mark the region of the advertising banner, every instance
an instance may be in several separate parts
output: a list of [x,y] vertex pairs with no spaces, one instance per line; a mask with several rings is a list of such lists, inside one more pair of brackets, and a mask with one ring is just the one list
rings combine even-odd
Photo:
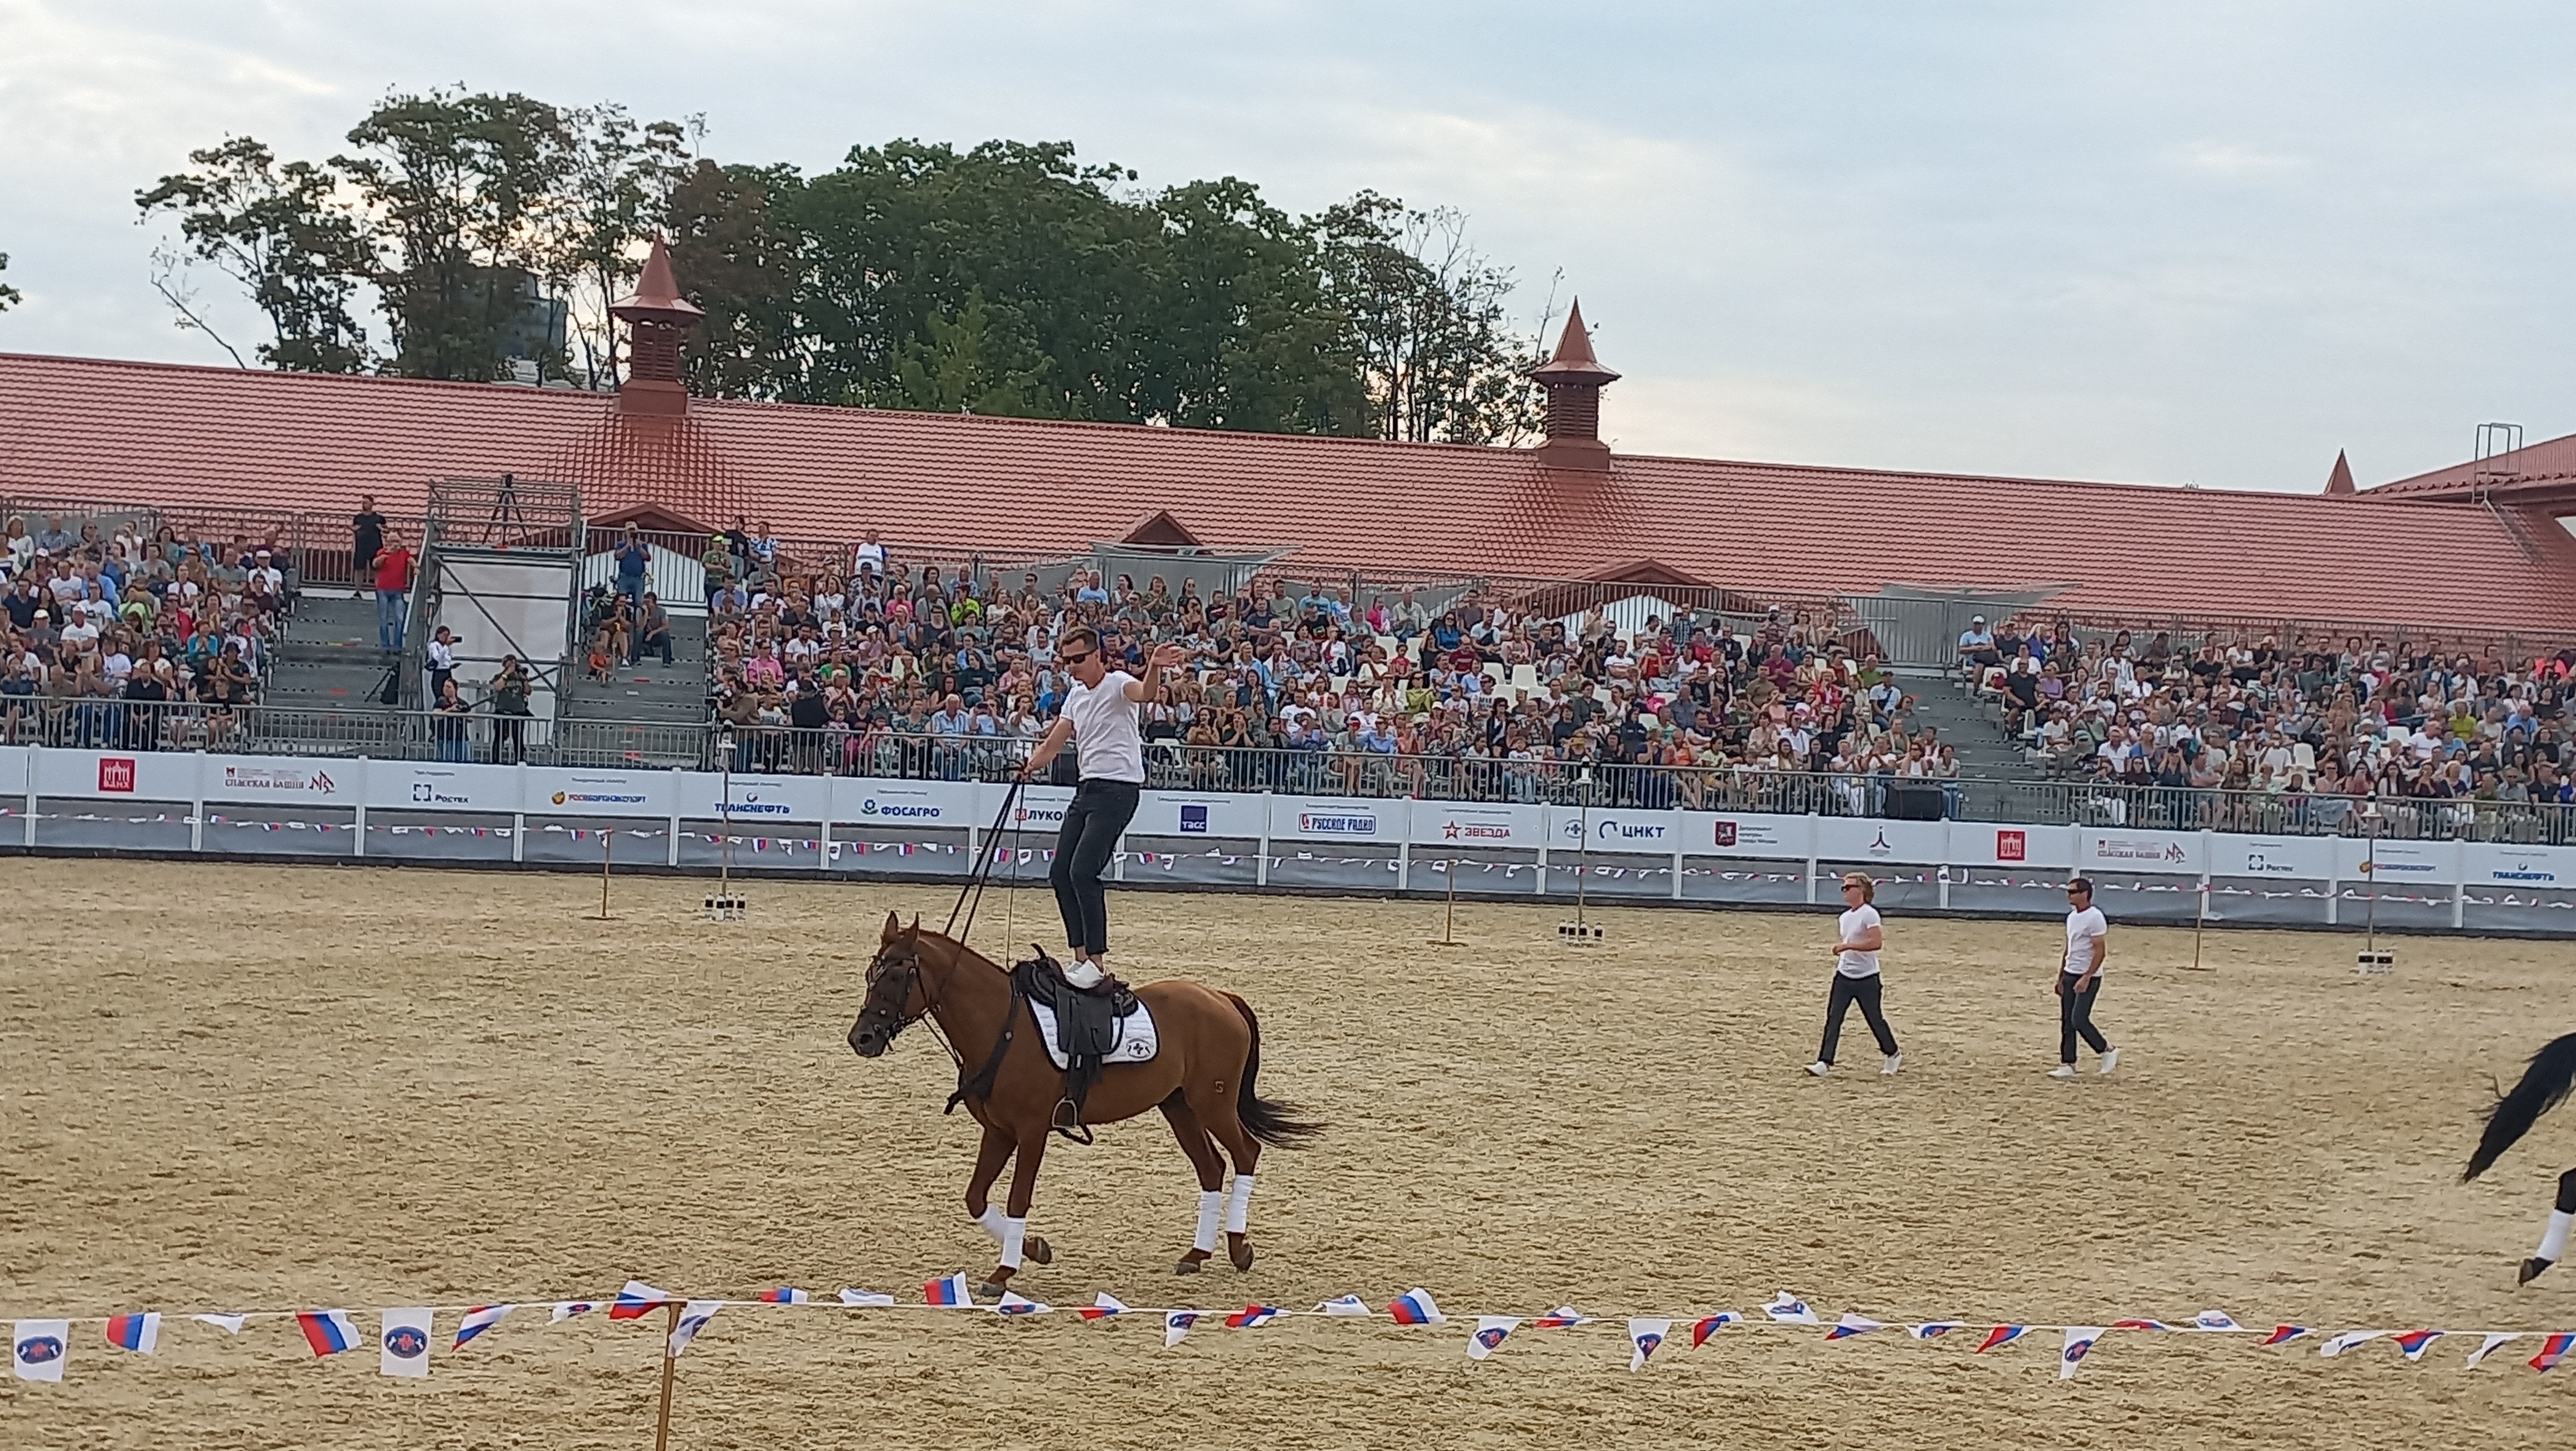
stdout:
[[1546,828],[1541,806],[1503,803],[1462,803],[1423,800],[1385,803],[1400,814],[1409,806],[1412,838],[1415,845],[1533,850],[1541,844]]
[[527,773],[527,793],[523,809],[532,814],[627,817],[669,817],[674,800],[673,772],[665,771],[623,771],[604,769],[530,767]]
[[2077,833],[2079,858],[2074,865],[2079,873],[2091,871],[2199,875],[2205,866],[2201,834],[2109,828],[2081,828]]
[[977,786],[966,782],[885,780],[862,778],[842,778],[832,781],[832,813],[835,820],[866,826],[907,826],[959,830],[989,824],[990,814],[977,815]]
[[441,764],[400,761],[369,761],[364,769],[366,804],[377,809],[454,810],[510,814],[521,809],[520,780],[518,767],[475,764]]
[[151,752],[129,753],[58,749],[45,749],[33,752],[19,751],[21,759],[34,756],[37,790],[43,796],[122,798],[188,802],[195,798],[199,757],[194,754]]
[[1949,823],[1941,821],[1913,821],[1834,817],[1819,819],[1817,856],[1820,860],[1869,862],[1938,863],[1945,859]]
[[726,817],[736,824],[751,825],[765,821],[821,822],[829,810],[831,778],[796,776],[686,772],[680,777],[682,815],[691,819],[710,820]]
[[2560,887],[2576,883],[2576,848],[2484,843],[2468,845],[2466,879],[2469,885],[2492,887]]
[[[355,761],[311,760],[277,757],[209,756],[204,759],[204,792],[206,801],[236,804],[357,805],[359,794],[355,784],[361,767]],[[102,758],[99,770],[105,776],[112,758]],[[136,760],[158,759],[161,753],[146,753]]]
[[2209,870],[2213,877],[2270,877],[2323,880],[2332,873],[2335,852],[2330,838],[2255,836],[2220,833],[2212,836]]
[[1962,867],[2021,868],[2037,871],[2068,871],[2073,865],[2075,828],[2059,825],[2013,826],[1964,821],[1951,823],[1950,842],[1951,864]]
[[1576,851],[1587,846],[1591,851],[1664,855],[1687,848],[1686,834],[1691,824],[1680,812],[1668,810],[1596,809],[1585,812],[1559,805],[1549,809],[1552,852]]
[[1262,833],[1264,798],[1257,795],[1155,791],[1145,791],[1128,832],[1133,835],[1258,839]]
[[2374,869],[2370,839],[2341,837],[2332,839],[2339,880],[2347,882],[2376,881],[2389,890],[2458,885],[2460,878],[2461,847],[2457,843],[2444,842],[2377,840]]
[[1811,842],[1810,819],[1805,816],[1684,812],[1680,818],[1684,849],[1689,853],[1779,859],[1805,859]]
[[1407,802],[1366,798],[1279,796],[1273,799],[1271,826],[1273,838],[1394,843],[1404,838]]

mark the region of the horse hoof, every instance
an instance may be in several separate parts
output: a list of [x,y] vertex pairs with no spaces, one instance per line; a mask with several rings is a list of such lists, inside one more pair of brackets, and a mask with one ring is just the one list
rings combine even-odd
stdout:
[[1051,1265],[1052,1261],[1051,1248],[1044,1239],[1036,1236],[1028,1236],[1024,1242],[1024,1254],[1027,1259],[1041,1266]]
[[1238,1271],[1248,1271],[1253,1265],[1255,1258],[1254,1251],[1247,1241],[1229,1247],[1229,1260]]
[[2553,1265],[2554,1261],[2537,1257],[2524,1259],[2518,1270],[2517,1285],[2528,1284]]
[[988,1282],[979,1286],[977,1293],[979,1297],[998,1301],[1006,1292],[1007,1287],[999,1282]]
[[1201,1272],[1202,1262],[1194,1259],[1184,1258],[1177,1262],[1174,1273],[1178,1275],[1194,1275]]

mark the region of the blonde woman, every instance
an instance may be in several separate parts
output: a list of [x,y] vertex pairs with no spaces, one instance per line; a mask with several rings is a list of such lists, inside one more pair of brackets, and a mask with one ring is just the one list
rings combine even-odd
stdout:
[[1897,1075],[1903,1062],[1897,1041],[1882,1012],[1880,953],[1883,943],[1882,922],[1874,906],[1874,880],[1864,872],[1851,872],[1841,880],[1846,909],[1839,919],[1838,937],[1831,950],[1837,961],[1820,1052],[1807,1071],[1818,1078],[1830,1075],[1845,1016],[1852,1005],[1857,1002],[1884,1058],[1882,1076]]

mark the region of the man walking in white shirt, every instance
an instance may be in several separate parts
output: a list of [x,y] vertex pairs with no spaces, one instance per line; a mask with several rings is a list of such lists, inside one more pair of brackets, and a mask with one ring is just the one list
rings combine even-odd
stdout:
[[1864,872],[1852,872],[1841,882],[1846,909],[1840,916],[1838,938],[1830,950],[1837,959],[1820,1053],[1807,1071],[1818,1078],[1830,1074],[1846,1013],[1857,1002],[1884,1058],[1882,1076],[1894,1076],[1901,1067],[1901,1052],[1881,1009],[1882,980],[1879,956],[1883,943],[1882,921],[1874,906],[1874,879]]
[[2067,883],[2066,945],[2056,986],[2061,1008],[2061,1062],[2049,1074],[2055,1078],[2075,1078],[2078,1037],[2100,1056],[2100,1074],[2109,1075],[2117,1065],[2120,1049],[2110,1045],[2091,1021],[2091,1011],[2100,989],[2100,976],[2107,959],[2107,920],[2093,901],[2093,883],[2078,876]]

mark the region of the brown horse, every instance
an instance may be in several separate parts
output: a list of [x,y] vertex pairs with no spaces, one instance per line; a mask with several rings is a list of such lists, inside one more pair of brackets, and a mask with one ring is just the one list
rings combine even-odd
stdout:
[[[965,1198],[968,1215],[1002,1246],[998,1265],[981,1289],[998,1296],[1025,1257],[1047,1265],[1053,1257],[1044,1239],[1026,1236],[1026,1222],[1065,1076],[1048,1058],[1034,1023],[1004,969],[955,939],[890,915],[866,977],[866,998],[847,1040],[862,1058],[883,1055],[906,1024],[931,1017],[959,1064],[960,1098],[984,1132]],[[1154,1060],[1109,1065],[1089,1094],[1082,1118],[1106,1125],[1159,1107],[1197,1172],[1201,1192],[1197,1234],[1175,1272],[1194,1274],[1212,1254],[1221,1216],[1231,1262],[1241,1271],[1253,1263],[1247,1211],[1262,1145],[1294,1146],[1323,1127],[1293,1119],[1287,1105],[1257,1095],[1261,1034],[1253,1010],[1240,998],[1188,980],[1167,980],[1134,989],[1154,1018],[1160,1047]],[[1005,1210],[995,1211],[987,1197],[1005,1162],[1016,1161]],[[975,1084],[1008,1029],[1012,1036],[986,1086]],[[1219,1147],[1235,1168],[1230,1197]]]

